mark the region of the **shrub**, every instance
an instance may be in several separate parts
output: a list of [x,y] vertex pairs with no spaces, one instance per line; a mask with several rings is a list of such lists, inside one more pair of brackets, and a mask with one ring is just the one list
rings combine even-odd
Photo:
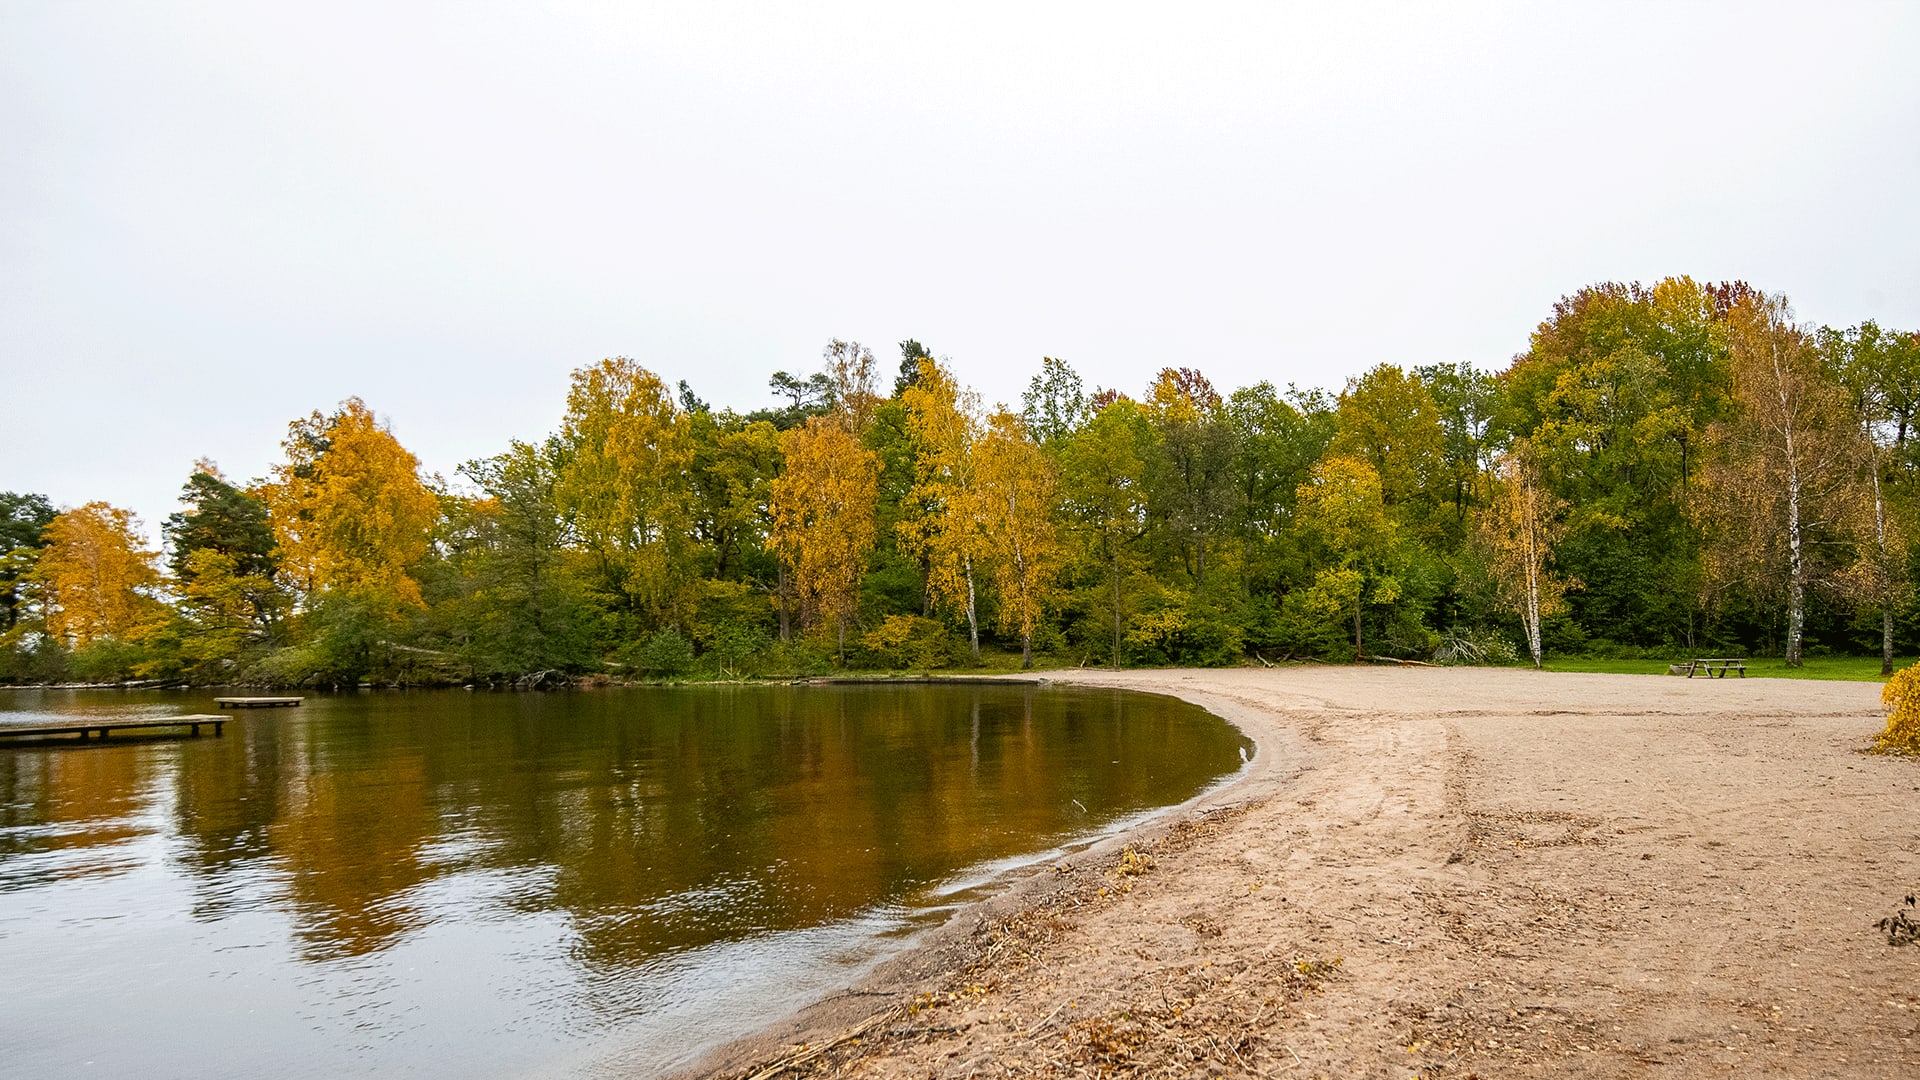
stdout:
[[1510,638],[1496,630],[1455,628],[1442,635],[1440,644],[1433,652],[1433,662],[1447,666],[1509,666],[1521,663],[1519,651]]
[[692,668],[695,659],[693,644],[676,629],[669,627],[653,633],[632,652],[632,665],[645,674],[655,677],[668,677],[683,674]]
[[882,667],[893,669],[926,670],[948,666],[951,656],[951,640],[945,626],[936,621],[913,615],[892,615],[886,617],[878,628],[861,636],[860,643]]
[[1920,663],[1897,671],[1883,686],[1882,701],[1889,709],[1887,727],[1876,739],[1876,747],[1882,751],[1920,755]]

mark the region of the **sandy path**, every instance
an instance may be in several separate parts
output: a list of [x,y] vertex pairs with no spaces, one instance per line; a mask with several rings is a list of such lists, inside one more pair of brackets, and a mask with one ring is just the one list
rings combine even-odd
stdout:
[[1262,747],[1244,780],[1131,840],[1152,863],[1098,848],[957,919],[942,937],[858,989],[713,1059],[711,1071],[749,1076],[805,1045],[815,1050],[864,1021],[866,1029],[782,1075],[933,1077],[1064,1075],[1407,1076],[1920,1076],[1920,947],[1891,947],[1873,925],[1920,885],[1920,762],[1857,753],[1882,723],[1875,684],[1558,674],[1476,669],[1293,669],[1062,674],[1072,681],[1176,693],[1240,724]]

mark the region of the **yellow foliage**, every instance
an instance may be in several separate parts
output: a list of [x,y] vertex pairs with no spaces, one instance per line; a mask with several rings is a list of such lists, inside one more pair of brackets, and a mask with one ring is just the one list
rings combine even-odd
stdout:
[[160,616],[158,603],[145,593],[159,581],[153,553],[142,548],[135,515],[102,502],[93,502],[55,517],[44,532],[47,544],[38,559],[32,578],[41,588],[46,633],[79,648],[99,638],[126,640],[136,637]]
[[1051,458],[1029,438],[1019,418],[1003,410],[992,417],[975,450],[983,538],[987,539],[989,569],[1000,598],[997,618],[1003,631],[1019,635],[1023,645],[1023,666],[1031,666],[1031,638],[1054,599],[1054,585],[1066,557],[1056,522],[1058,469]]
[[915,481],[908,497],[909,513],[897,527],[904,552],[925,562],[928,593],[936,605],[959,610],[974,621],[972,568],[986,550],[985,518],[974,451],[978,434],[973,395],[961,393],[951,372],[932,360],[921,359],[918,379],[901,394],[915,457]]
[[571,451],[556,491],[590,550],[595,552],[619,589],[658,617],[692,601],[687,585],[695,577],[690,571],[692,519],[689,472],[695,462],[690,422],[661,378],[630,360],[617,357],[574,372],[561,437]]
[[439,501],[420,479],[417,461],[358,398],[348,398],[331,418],[317,412],[290,425],[286,460],[258,494],[268,506],[281,561],[296,587],[306,592],[346,590],[419,606],[422,595],[409,570],[428,552],[430,531],[438,519]]
[[1882,702],[1890,709],[1886,729],[1876,739],[1876,748],[1897,753],[1920,753],[1920,663],[1900,670],[1890,677],[1883,687]]
[[769,487],[771,524],[767,545],[790,567],[805,613],[812,617],[829,616],[835,620],[843,641],[846,622],[855,614],[867,556],[876,538],[874,515],[878,494],[879,459],[857,441],[844,425],[831,418],[817,417],[782,436],[786,467]]

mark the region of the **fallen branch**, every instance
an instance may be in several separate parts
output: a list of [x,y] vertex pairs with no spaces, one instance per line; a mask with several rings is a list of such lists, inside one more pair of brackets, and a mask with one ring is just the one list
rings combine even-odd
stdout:
[[1376,655],[1363,658],[1370,662],[1384,662],[1407,666],[1437,667],[1438,665],[1424,661],[1401,659]]
[[897,1010],[889,1009],[872,1016],[825,1043],[807,1049],[776,1061],[752,1075],[748,1080],[769,1080],[780,1073],[807,1063],[819,1057],[835,1047],[854,1039],[894,1016]]

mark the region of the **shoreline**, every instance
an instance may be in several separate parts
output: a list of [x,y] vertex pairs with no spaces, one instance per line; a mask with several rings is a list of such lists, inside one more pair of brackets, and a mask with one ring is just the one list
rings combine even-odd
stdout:
[[[1083,669],[1060,669],[1004,675],[957,678],[807,680],[813,682],[877,684],[982,682],[1126,689],[1168,696],[1198,706],[1228,722],[1253,743],[1252,756],[1238,771],[1182,802],[1157,809],[1144,820],[1123,829],[1071,844],[1068,854],[1047,867],[1040,856],[977,887],[986,894],[961,905],[941,924],[916,933],[900,952],[881,961],[855,983],[699,1055],[694,1065],[665,1074],[673,1080],[760,1073],[799,1044],[813,1046],[873,1019],[873,1003],[889,996],[913,996],[946,972],[974,960],[977,950],[972,940],[980,923],[1016,915],[1066,885],[1085,884],[1125,849],[1145,845],[1187,821],[1238,808],[1250,801],[1269,798],[1297,775],[1312,752],[1294,733],[1256,710],[1156,687],[1116,685],[1107,678],[1079,679]],[[1179,669],[1151,669],[1101,675],[1156,674]]]
[[1920,855],[1909,822],[1920,764],[1857,752],[1884,723],[1875,684],[1751,679],[1731,685],[1646,676],[1465,669],[1296,668],[1032,673],[1058,682],[1172,694],[1233,722],[1258,748],[1238,777],[1152,819],[973,902],[859,983],[713,1051],[682,1076],[947,1076],[1204,1070],[1232,1075],[1514,1075],[1723,1074],[1730,1069],[1787,1069],[1799,1075],[1875,1075],[1920,1070],[1920,948],[1892,948],[1874,925],[1920,884]]

